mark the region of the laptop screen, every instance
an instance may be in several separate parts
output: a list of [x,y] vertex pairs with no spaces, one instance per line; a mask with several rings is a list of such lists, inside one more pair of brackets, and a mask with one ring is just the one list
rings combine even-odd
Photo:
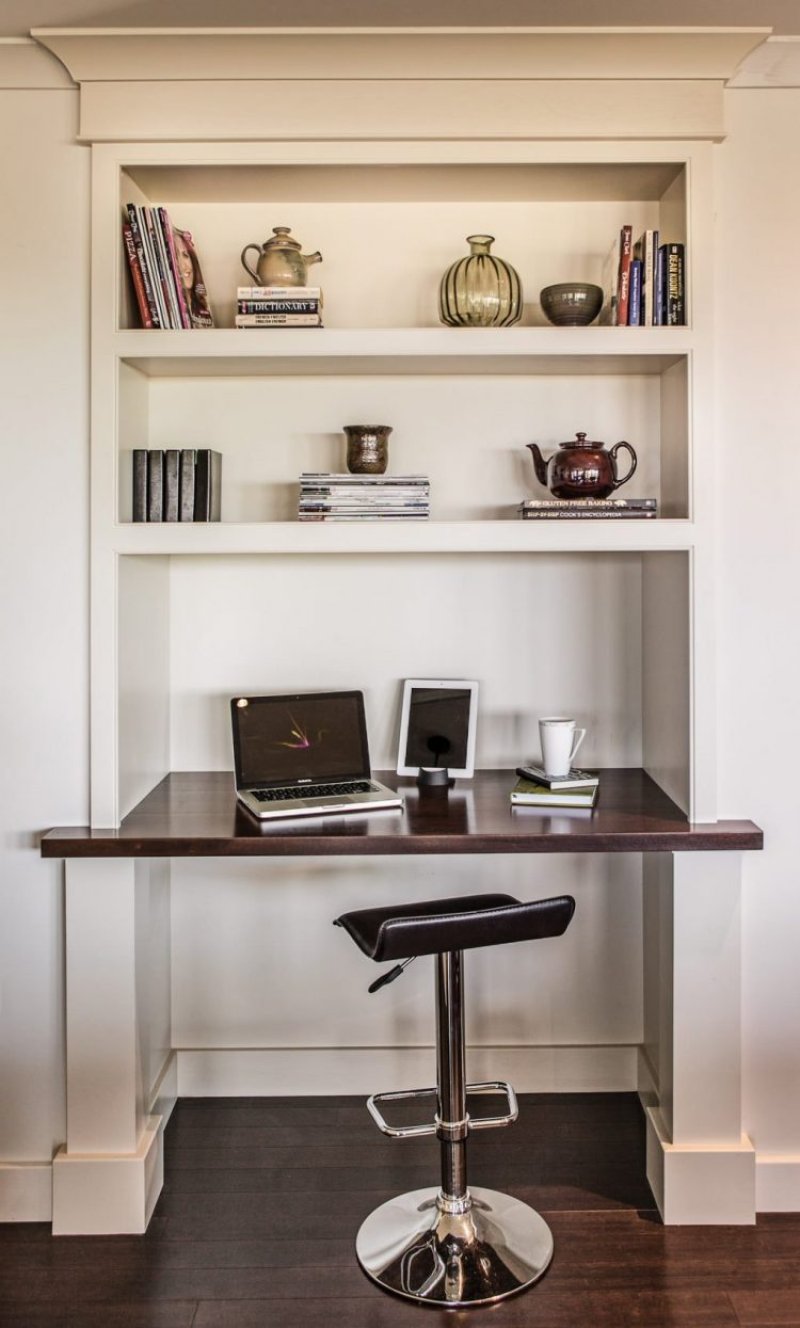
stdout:
[[319,781],[368,777],[370,772],[363,698],[361,691],[233,698],[231,703],[236,779],[238,788],[259,786],[290,785],[300,781]]

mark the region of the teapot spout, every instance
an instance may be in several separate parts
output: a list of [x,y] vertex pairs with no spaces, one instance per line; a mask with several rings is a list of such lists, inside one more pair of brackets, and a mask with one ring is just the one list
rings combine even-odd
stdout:
[[318,262],[322,261],[322,257],[321,252],[317,251],[308,255],[301,255],[303,261],[307,266]]
[[545,487],[547,487],[547,483],[546,464],[537,443],[532,443],[527,445],[532,454],[533,462],[537,479]]

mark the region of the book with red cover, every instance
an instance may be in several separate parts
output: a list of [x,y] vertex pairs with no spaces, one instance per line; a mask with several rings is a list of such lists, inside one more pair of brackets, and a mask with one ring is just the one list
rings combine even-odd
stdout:
[[140,317],[141,325],[145,328],[153,328],[153,323],[147,299],[142,272],[133,237],[132,229],[129,223],[123,223],[123,236],[129,271]]
[[630,270],[632,255],[632,227],[629,223],[622,226],[620,233],[620,252],[617,290],[618,294],[617,309],[617,321],[619,325],[625,326],[628,322],[630,291]]

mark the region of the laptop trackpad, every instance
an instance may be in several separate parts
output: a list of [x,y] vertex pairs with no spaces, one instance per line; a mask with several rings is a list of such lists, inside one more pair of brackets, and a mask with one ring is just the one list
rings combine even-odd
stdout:
[[312,807],[324,805],[325,808],[330,808],[338,806],[352,805],[354,801],[353,797],[345,795],[343,796],[333,796],[322,799],[308,799],[304,800],[302,805]]

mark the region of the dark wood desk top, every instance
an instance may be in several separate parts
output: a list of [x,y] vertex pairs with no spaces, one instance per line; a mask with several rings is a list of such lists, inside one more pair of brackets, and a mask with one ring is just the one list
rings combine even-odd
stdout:
[[405,810],[272,822],[262,826],[237,805],[230,772],[183,772],[169,774],[125,819],[118,830],[71,827],[53,829],[42,837],[41,853],[50,858],[125,857],[369,855],[747,850],[763,848],[763,832],[749,820],[693,824],[641,769],[607,769],[602,772],[598,803],[593,810],[546,811],[538,808],[511,808],[508,795],[516,777],[509,771],[479,771],[473,780],[461,781],[447,794],[432,789],[421,795],[414,780],[376,771],[389,786],[403,790]]

